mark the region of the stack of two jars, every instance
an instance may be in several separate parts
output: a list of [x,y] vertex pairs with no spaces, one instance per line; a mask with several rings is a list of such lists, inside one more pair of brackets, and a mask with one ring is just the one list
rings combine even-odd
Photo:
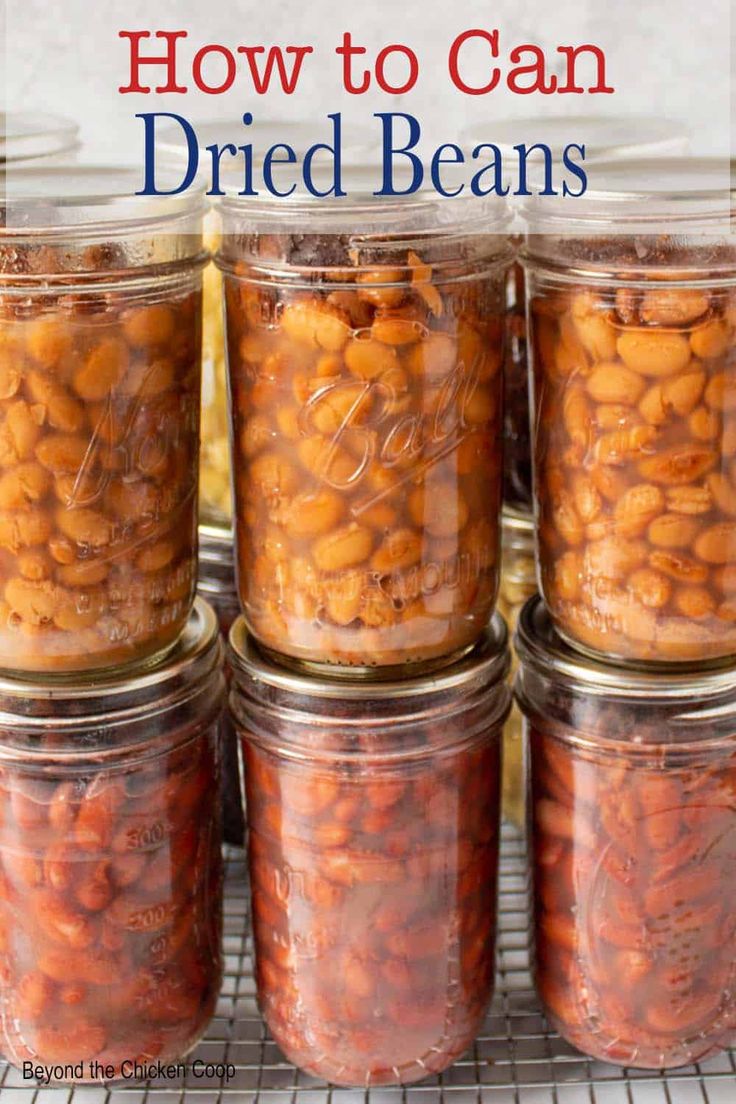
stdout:
[[48,1067],[46,1076],[65,1081],[109,1080],[133,1074],[134,1062],[179,1060],[199,1041],[213,1013],[221,981],[222,898],[219,717],[225,692],[216,615],[194,595],[197,581],[197,488],[199,425],[202,243],[202,196],[152,202],[135,196],[136,172],[46,167],[7,171],[0,201],[0,983],[0,1050],[12,1063]]
[[372,197],[375,176],[354,171],[347,199],[323,203],[310,197],[279,201],[224,199],[219,206],[227,341],[239,595],[244,614],[230,633],[231,709],[242,742],[258,998],[266,1022],[285,1055],[299,1067],[335,1083],[360,1086],[414,1081],[442,1071],[473,1044],[493,992],[500,807],[500,737],[510,700],[505,626],[494,613],[499,571],[504,290],[510,254],[504,203],[455,202],[425,195],[388,201]]
[[589,191],[577,201],[531,199],[523,212],[528,226],[520,255],[525,267],[531,369],[532,445],[540,597],[526,603],[516,636],[520,667],[516,692],[526,720],[531,780],[529,814],[534,885],[535,976],[538,990],[552,1022],[569,1041],[589,1055],[627,1065],[662,1069],[692,1063],[730,1045],[736,1035],[736,458],[736,252],[731,230],[733,198],[728,164],[682,160],[612,162],[592,168]]

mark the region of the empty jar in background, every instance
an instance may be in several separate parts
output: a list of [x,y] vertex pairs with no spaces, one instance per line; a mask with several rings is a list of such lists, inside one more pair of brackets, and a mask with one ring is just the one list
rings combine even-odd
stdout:
[[[240,613],[235,574],[234,535],[232,531],[215,527],[199,525],[199,570],[198,593],[209,602],[216,614],[223,639],[226,643],[232,625]],[[223,767],[222,771],[223,835],[226,842],[243,847],[245,831],[237,741],[229,712],[226,708],[221,714]],[[229,680],[229,667],[225,664],[225,675]]]
[[[502,513],[502,558],[498,608],[507,623],[510,633],[515,631],[520,613],[527,600],[537,593],[534,524],[532,518],[525,513],[514,511],[507,507]],[[524,824],[525,796],[525,761],[522,733],[522,719],[517,703],[513,702],[504,728],[503,757],[502,814],[521,828]],[[512,636],[510,676],[513,680],[516,668],[516,660]]]
[[736,1032],[736,692],[732,667],[671,668],[666,674],[611,666],[573,650],[558,636],[540,599],[534,599],[524,608],[515,642],[521,665],[516,690],[526,719],[531,765],[530,816],[534,898],[534,968],[536,985],[551,1023],[569,1041],[589,1056],[627,1066],[661,1069],[691,1064],[732,1045]]
[[[658,158],[686,154],[689,143],[687,131],[681,123],[672,120],[642,116],[572,116],[484,120],[462,134],[462,144],[495,143],[516,177],[518,154],[515,147],[523,143],[529,148],[542,143],[550,148],[553,167],[552,186],[560,190],[563,177],[573,186],[578,182],[570,173],[563,170],[563,151],[571,143],[585,146],[585,161],[576,153],[570,154],[573,160],[586,166],[601,160],[636,156]],[[507,285],[507,336],[504,369],[505,388],[504,411],[504,504],[514,510],[532,513],[532,451],[530,434],[527,330],[524,273],[520,263],[516,262],[509,269]],[[528,168],[529,191],[534,190],[536,180],[544,178],[544,156],[541,150],[529,155]],[[514,240],[520,244],[524,225],[514,222]],[[510,201],[516,205],[524,201],[512,196]]]
[[559,199],[529,200],[526,258],[534,373],[534,441],[541,589],[558,629],[571,640],[596,653],[631,661],[698,661],[736,654],[736,253],[730,228],[732,197],[728,163],[684,159],[611,163],[591,168],[588,192],[573,207]]
[[42,161],[46,166],[53,162],[62,162],[66,164],[76,159],[79,144],[77,123],[67,117],[46,112],[22,111],[0,111],[0,164],[6,173],[12,176],[19,167],[30,166]]
[[141,182],[133,170],[52,167],[20,170],[6,175],[0,208],[0,668],[47,673],[119,667],[166,652],[185,625],[195,594],[201,321],[201,194],[153,199],[134,195]]
[[3,977],[0,1049],[9,1062],[79,1067],[63,1080],[101,1080],[90,1063],[113,1067],[113,1079],[125,1075],[125,1062],[181,1059],[199,1041],[213,1013],[221,979],[222,893],[219,716],[223,703],[222,649],[214,612],[198,601],[176,646],[161,664],[145,664],[125,677],[76,678],[50,686],[42,680],[0,679],[0,808],[0,942]]
[[372,196],[375,173],[358,176],[347,200],[328,202],[307,197],[278,203],[223,200],[223,243],[219,258],[225,281],[240,594],[249,628],[264,646],[298,663],[410,672],[460,656],[481,635],[494,607],[498,586],[504,285],[508,253],[504,205],[413,196],[383,201]]
[[309,1073],[340,1085],[367,1086],[413,1082],[444,1070],[470,1046],[478,1031],[493,992],[499,826],[501,732],[508,709],[506,630],[499,616],[474,649],[457,664],[430,677],[387,683],[305,677],[276,666],[258,648],[239,619],[231,634],[232,686],[230,704],[242,743],[246,793],[258,1003],[271,1033],[289,1060]]

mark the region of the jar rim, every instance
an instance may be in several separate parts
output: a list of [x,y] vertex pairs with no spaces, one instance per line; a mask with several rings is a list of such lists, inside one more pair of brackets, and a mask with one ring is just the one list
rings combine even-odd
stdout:
[[[71,739],[92,725],[110,727],[129,724],[147,717],[151,712],[164,713],[180,706],[218,674],[221,668],[222,649],[217,618],[210,605],[199,597],[195,601],[186,625],[173,647],[162,655],[117,672],[92,672],[82,676],[78,674],[0,676],[0,732],[15,725],[28,731],[52,727]],[[9,742],[0,735],[0,748],[17,750],[20,745]],[[66,748],[57,749],[64,755]]]
[[545,677],[560,676],[574,688],[593,696],[613,696],[625,699],[674,700],[680,701],[724,699],[736,704],[736,671],[733,659],[710,660],[706,663],[700,662],[620,663],[607,662],[575,647],[559,633],[541,596],[536,594],[525,603],[520,613],[513,643],[521,666]]
[[263,651],[248,631],[245,619],[241,614],[232,626],[229,636],[228,661],[233,672],[246,674],[258,684],[316,699],[376,700],[426,697],[457,689],[482,676],[491,686],[502,681],[508,668],[508,631],[504,620],[497,611],[475,646],[452,665],[410,677],[383,681],[379,678],[363,679],[351,678],[348,669],[331,677],[325,674],[301,673],[292,667],[280,666]]
[[0,164],[33,160],[69,152],[78,146],[79,125],[69,117],[49,112],[15,111],[2,110],[0,114]]

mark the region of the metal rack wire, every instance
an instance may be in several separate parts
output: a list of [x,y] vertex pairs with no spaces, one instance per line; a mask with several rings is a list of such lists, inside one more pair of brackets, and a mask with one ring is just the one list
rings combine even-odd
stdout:
[[191,1072],[179,1080],[154,1081],[109,1087],[51,1088],[23,1081],[19,1072],[7,1066],[0,1067],[0,1104],[277,1104],[736,1104],[736,1050],[665,1076],[649,1071],[628,1071],[584,1058],[550,1030],[533,992],[528,966],[528,889],[522,837],[513,827],[504,827],[500,887],[498,972],[496,997],[473,1049],[443,1075],[410,1087],[363,1090],[336,1089],[303,1074],[287,1063],[267,1034],[256,1008],[252,963],[252,946],[247,921],[247,895],[243,856],[236,848],[228,850],[225,919],[225,978],[217,1010],[206,1037],[190,1059],[234,1066],[233,1077],[194,1077]]

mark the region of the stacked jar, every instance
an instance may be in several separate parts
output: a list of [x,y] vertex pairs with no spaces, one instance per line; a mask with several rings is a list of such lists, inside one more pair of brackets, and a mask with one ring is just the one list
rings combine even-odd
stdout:
[[405,1084],[442,1071],[471,1044],[492,993],[499,813],[500,731],[508,709],[506,635],[501,618],[492,619],[498,586],[504,282],[508,255],[503,207],[457,204],[424,195],[379,201],[357,172],[340,201],[298,197],[277,203],[222,202],[223,236],[218,262],[224,272],[239,592],[244,615],[230,633],[231,709],[242,740],[258,996],[267,1024],[287,1056],[302,1068],[343,1085]]
[[[513,609],[538,590],[533,551],[529,554],[526,542],[533,548],[532,444],[529,409],[528,354],[525,278],[522,263],[518,259],[509,267],[506,291],[506,349],[504,363],[504,415],[503,554],[501,568],[500,595],[514,622]],[[671,120],[645,117],[592,116],[571,116],[514,118],[476,125],[463,134],[465,144],[493,141],[509,165],[517,163],[520,144],[531,150],[526,167],[527,186],[531,192],[544,187],[560,190],[564,151],[573,142],[585,149],[585,165],[635,154],[662,157],[684,154],[689,142],[681,125]],[[515,707],[510,714],[504,738],[504,811],[519,825],[523,818],[524,796],[519,715]],[[523,240],[523,221],[517,200],[511,238],[517,252]],[[549,161],[542,147],[550,149]]]
[[533,437],[540,587],[547,610],[535,599],[525,609],[517,639],[521,662],[519,693],[530,734],[537,985],[549,1015],[564,1036],[591,1055],[633,1066],[663,1068],[690,1063],[730,1044],[736,1035],[733,963],[736,949],[736,900],[729,875],[736,864],[736,726],[733,721],[736,643],[734,604],[736,569],[736,374],[736,253],[730,231],[733,204],[728,163],[683,160],[615,162],[592,170],[588,192],[573,208],[550,199],[530,202],[525,250],[532,365]]
[[138,1059],[178,1060],[199,1040],[213,1012],[221,975],[220,754],[218,720],[223,693],[222,652],[215,616],[203,602],[195,606],[201,306],[201,196],[155,200],[136,196],[137,174],[117,169],[43,168],[6,173],[0,207],[0,789],[4,806],[0,839],[0,1047],[8,1060],[54,1067],[50,1077],[65,1081],[115,1080]]

